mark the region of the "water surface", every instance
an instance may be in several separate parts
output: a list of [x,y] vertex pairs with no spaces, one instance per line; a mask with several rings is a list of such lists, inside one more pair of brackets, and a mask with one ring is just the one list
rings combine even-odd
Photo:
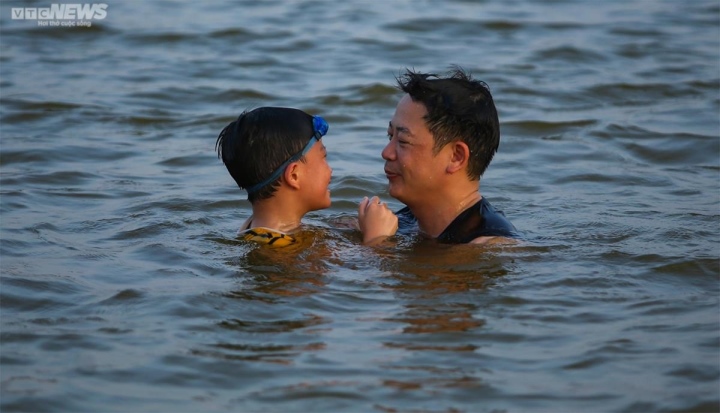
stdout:
[[[91,27],[39,27],[36,21],[10,19],[11,7],[48,7],[44,2],[4,2],[0,7],[0,406],[3,412],[194,412],[198,411],[519,412],[579,411],[606,412],[715,412],[720,410],[719,226],[720,202],[720,7],[716,1],[442,1],[304,1],[110,2],[105,19],[92,21]],[[457,63],[490,85],[501,117],[501,148],[481,182],[481,192],[525,234],[526,242],[511,247],[440,246],[401,237],[395,247],[377,250],[359,245],[359,234],[332,225],[354,214],[361,196],[378,193],[396,209],[401,205],[387,196],[380,153],[386,141],[386,127],[400,96],[392,83],[405,67],[440,72]],[[334,171],[332,208],[310,214],[302,246],[273,252],[237,241],[235,232],[251,208],[214,153],[215,138],[223,127],[245,109],[268,105],[292,106],[327,118],[331,127],[325,142]]]

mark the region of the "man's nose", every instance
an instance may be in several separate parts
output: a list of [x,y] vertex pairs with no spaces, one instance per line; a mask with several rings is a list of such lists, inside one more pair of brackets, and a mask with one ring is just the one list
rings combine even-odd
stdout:
[[383,159],[389,161],[394,159],[395,155],[394,144],[392,140],[390,140],[384,148],[381,153],[381,155]]

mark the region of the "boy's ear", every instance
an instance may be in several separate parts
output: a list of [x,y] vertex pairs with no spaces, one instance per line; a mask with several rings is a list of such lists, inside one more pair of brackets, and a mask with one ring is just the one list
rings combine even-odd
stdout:
[[283,175],[284,180],[286,184],[295,189],[300,189],[299,179],[300,170],[299,172],[299,166],[297,162],[291,162],[286,168]]
[[460,141],[450,142],[451,150],[452,150],[450,160],[446,168],[446,172],[451,174],[463,170],[467,165],[469,161],[470,152],[469,148],[466,143]]

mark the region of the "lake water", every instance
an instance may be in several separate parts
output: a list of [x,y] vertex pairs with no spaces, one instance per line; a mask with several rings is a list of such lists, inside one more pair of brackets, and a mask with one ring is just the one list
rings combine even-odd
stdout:
[[[717,1],[529,1],[354,0],[344,1],[225,1],[107,1],[106,18],[89,21],[90,27],[39,26],[38,20],[12,18],[12,7],[50,7],[51,3],[3,1],[0,10],[0,411],[9,412],[715,412],[720,410],[720,6]],[[379,193],[396,210],[401,205],[389,197],[380,154],[399,94],[393,79],[406,68],[443,73],[456,63],[490,85],[498,107],[502,129],[500,150],[481,182],[481,192],[526,235],[519,246],[440,246],[401,237],[395,246],[379,250],[358,245],[359,234],[333,227],[335,222],[352,217],[362,196]],[[292,106],[326,117],[331,126],[325,141],[333,169],[333,207],[309,215],[302,246],[272,251],[238,241],[234,234],[251,209],[213,150],[219,131],[243,110],[266,105]]]

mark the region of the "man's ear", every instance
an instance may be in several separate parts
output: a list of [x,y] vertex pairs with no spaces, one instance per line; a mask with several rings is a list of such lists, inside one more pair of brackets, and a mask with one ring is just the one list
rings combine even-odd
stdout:
[[286,168],[283,174],[283,177],[286,184],[292,188],[296,189],[300,188],[299,178],[300,172],[298,162],[291,162]]
[[452,174],[462,170],[466,167],[469,161],[470,152],[469,148],[466,143],[460,141],[456,141],[449,144],[452,150],[450,159],[447,167],[445,172]]

